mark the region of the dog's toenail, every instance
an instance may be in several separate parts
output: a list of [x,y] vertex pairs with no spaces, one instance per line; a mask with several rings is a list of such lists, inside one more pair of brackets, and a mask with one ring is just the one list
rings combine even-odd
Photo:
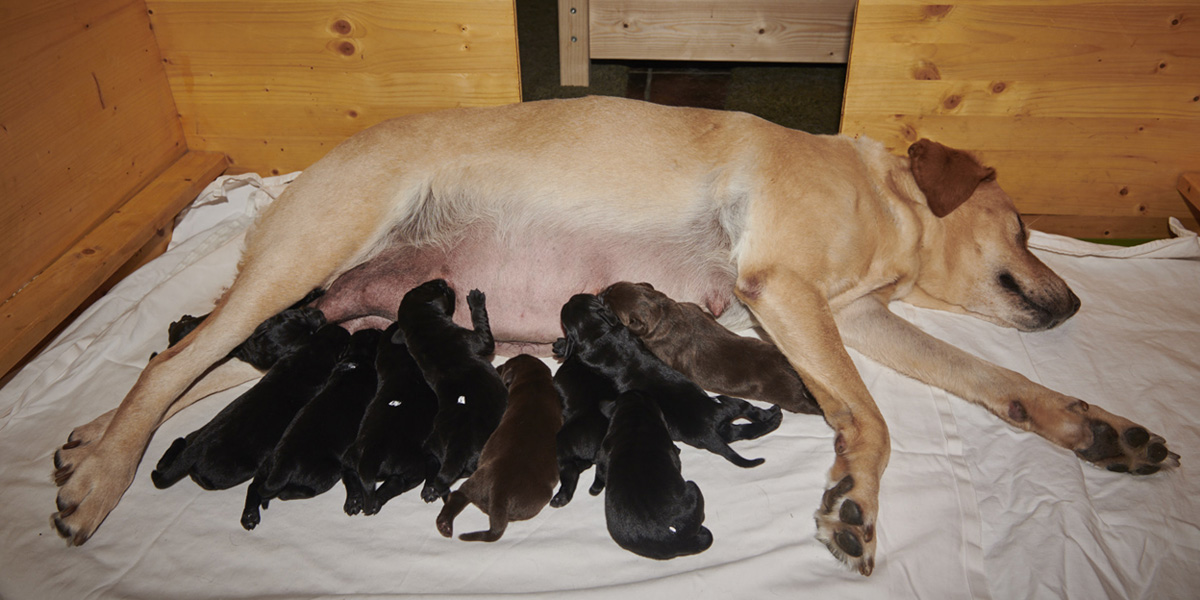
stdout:
[[1146,429],[1139,427],[1133,427],[1125,432],[1124,435],[1125,442],[1133,448],[1139,448],[1145,445],[1149,440],[1149,434]]
[[63,519],[69,518],[77,509],[78,505],[72,505],[64,508],[59,512],[59,517]]
[[846,449],[846,444],[845,439],[843,435],[839,433],[835,438],[834,445],[835,453],[840,455],[845,453]]
[[834,540],[838,547],[849,556],[857,558],[863,556],[863,546],[857,537],[852,533],[848,531],[838,531],[834,536]]
[[71,440],[62,446],[62,449],[68,450],[73,449],[81,445],[82,442],[79,440]]
[[1155,443],[1150,446],[1147,451],[1147,455],[1150,460],[1154,462],[1160,462],[1168,456],[1168,451],[1164,445],[1159,443]]
[[1112,472],[1123,473],[1128,472],[1130,468],[1126,465],[1121,463],[1115,463],[1107,465],[1106,469]]
[[1135,470],[1135,473],[1139,475],[1150,475],[1158,472],[1162,468],[1158,465],[1144,465]]
[[70,539],[72,535],[72,532],[65,522],[63,522],[60,516],[56,514],[53,518],[53,524],[60,537],[66,539]]
[[873,524],[865,526],[863,538],[865,542],[869,543],[874,539],[875,528]]
[[844,523],[852,525],[863,525],[863,515],[861,509],[857,503],[852,500],[848,499],[843,503],[839,513],[839,519]]
[[874,557],[869,557],[865,562],[860,569],[860,573],[864,576],[869,576],[872,574],[875,564]]

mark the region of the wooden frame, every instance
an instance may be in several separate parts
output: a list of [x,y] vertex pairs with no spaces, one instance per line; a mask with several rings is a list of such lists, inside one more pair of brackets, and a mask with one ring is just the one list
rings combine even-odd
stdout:
[[673,0],[558,0],[561,84],[565,86],[587,86],[590,58],[703,61],[845,63],[848,55],[854,0],[699,0],[684,2]]

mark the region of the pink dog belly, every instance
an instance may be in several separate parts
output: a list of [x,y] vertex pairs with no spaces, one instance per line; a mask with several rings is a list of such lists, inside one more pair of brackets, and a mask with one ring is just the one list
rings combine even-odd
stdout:
[[[451,247],[394,245],[336,279],[317,305],[332,322],[357,321],[377,326],[380,318],[394,319],[401,299],[408,290],[432,278],[445,278],[457,292],[456,321],[468,327],[470,320],[465,301],[468,290],[478,289],[486,294],[489,318],[495,340],[506,347],[546,354],[548,344],[561,335],[560,309],[574,293],[596,293],[615,281],[649,282],[676,300],[695,302],[719,315],[733,302],[734,271],[716,259],[695,253],[697,238],[690,239],[686,245],[661,237],[656,239],[571,232],[540,231],[536,234],[498,236],[491,226],[473,226]],[[728,249],[714,254],[728,256]]]

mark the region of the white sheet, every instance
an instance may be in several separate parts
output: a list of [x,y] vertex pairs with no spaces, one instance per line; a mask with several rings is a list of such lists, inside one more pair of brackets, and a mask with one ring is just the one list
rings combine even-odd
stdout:
[[[832,434],[821,419],[788,414],[777,432],[735,446],[743,455],[768,459],[759,468],[742,470],[709,453],[683,446],[683,473],[702,487],[715,544],[703,554],[658,563],[619,549],[606,534],[601,501],[586,494],[590,470],[572,504],[511,525],[499,543],[475,544],[440,538],[433,525],[438,508],[406,493],[374,517],[345,517],[341,485],[311,501],[273,502],[256,531],[246,532],[238,524],[245,486],[222,492],[204,492],[187,479],[164,491],[153,488],[148,474],[169,443],[203,424],[245,387],[207,399],[170,420],[152,440],[134,482],[115,511],[85,546],[69,549],[48,524],[55,500],[50,458],[72,428],[117,405],[153,351],[166,347],[166,325],[182,313],[203,314],[233,275],[245,229],[268,196],[253,176],[215,182],[179,225],[171,250],[133,275],[92,306],[0,392],[0,598],[284,598],[539,595],[551,598],[651,597],[660,598],[798,597],[837,598],[1193,597],[1200,584],[1200,497],[1197,388],[1200,381],[1200,244],[1193,233],[1130,251],[1034,233],[1039,255],[1068,281],[1084,303],[1081,313],[1055,331],[1027,335],[967,318],[895,304],[892,309],[932,334],[1047,385],[1124,415],[1165,436],[1184,464],[1175,471],[1137,479],[1083,465],[1070,453],[1008,426],[976,407],[853,355],[890,425],[894,452],[882,485],[877,568],[869,579],[842,569],[814,537],[813,519],[832,457]],[[471,507],[456,522],[458,532],[484,527],[487,518]],[[290,177],[268,178],[264,189],[277,194]]]

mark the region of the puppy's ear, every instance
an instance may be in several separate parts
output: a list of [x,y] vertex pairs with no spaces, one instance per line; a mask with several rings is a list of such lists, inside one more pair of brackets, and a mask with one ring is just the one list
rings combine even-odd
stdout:
[[939,218],[947,216],[972,195],[980,183],[995,180],[995,169],[981,165],[974,157],[964,151],[953,149],[927,139],[921,139],[908,148],[912,175],[918,187],[926,197],[929,208]]
[[497,367],[497,371],[502,381],[506,387],[510,387],[515,376],[514,369],[506,362]]
[[612,310],[598,298],[594,298],[591,304],[591,310],[594,316],[601,320],[608,328],[614,328],[624,325]]
[[406,338],[403,329],[398,326],[394,328],[394,332],[391,337],[391,343],[398,345],[406,345]]
[[552,352],[556,358],[564,360],[569,359],[574,350],[574,344],[568,336],[556,339],[552,346]]
[[655,290],[655,289],[651,283],[647,282],[639,282],[637,285],[643,286],[651,290]]

